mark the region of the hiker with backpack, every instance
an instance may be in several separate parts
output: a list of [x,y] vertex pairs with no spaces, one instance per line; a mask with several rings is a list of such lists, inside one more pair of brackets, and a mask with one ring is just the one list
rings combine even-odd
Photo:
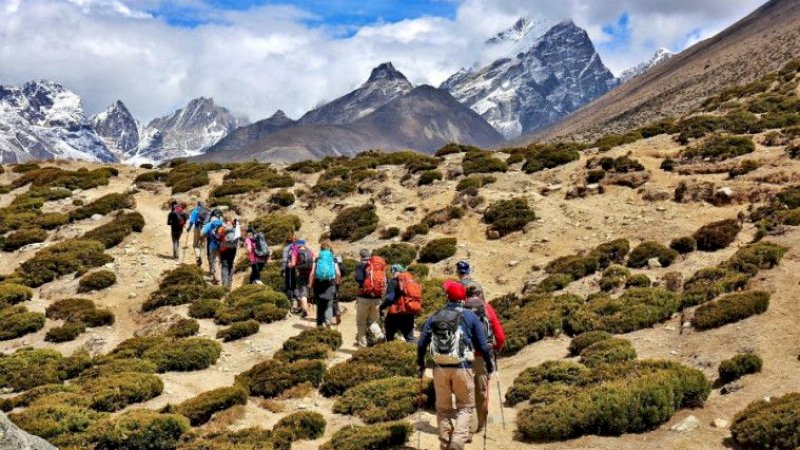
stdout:
[[330,241],[326,240],[321,244],[321,248],[319,254],[314,262],[309,280],[309,289],[313,294],[317,308],[316,317],[316,325],[319,327],[331,327],[333,319],[333,306],[336,294],[336,287],[340,280],[341,275],[333,253]]
[[201,234],[207,242],[209,269],[212,280],[212,284],[219,284],[216,267],[219,260],[219,250],[220,244],[216,231],[225,224],[222,219],[222,212],[218,209],[214,209],[211,214],[211,220],[204,224]]
[[363,249],[359,251],[361,258],[355,269],[354,278],[359,288],[356,303],[356,324],[357,332],[355,346],[363,348],[369,346],[367,344],[380,342],[385,338],[378,322],[380,316],[379,307],[386,291],[387,282],[385,273],[386,261],[380,256],[372,256],[368,249]]
[[285,246],[282,251],[282,268],[284,276],[284,284],[285,292],[291,304],[291,311],[294,315],[300,311],[299,304],[299,300],[296,296],[296,271],[291,266],[293,256],[296,252],[296,247],[294,235],[291,232],[287,237]]
[[314,267],[315,256],[311,249],[307,247],[305,240],[300,239],[296,243],[295,249],[293,252],[290,267],[295,273],[296,281],[296,286],[294,295],[298,300],[301,311],[301,316],[305,319],[310,319],[311,315],[308,303],[312,270]]
[[205,207],[205,203],[202,201],[198,201],[197,205],[191,212],[189,216],[187,232],[190,232],[194,229],[192,244],[197,266],[202,268],[202,252],[205,242],[205,240],[202,234],[202,229],[206,222],[210,221],[211,215],[211,211]]
[[472,277],[472,269],[468,261],[464,260],[459,260],[456,265],[456,271],[460,284],[464,285],[465,288],[469,288],[471,286],[476,286],[483,293],[483,287],[476,281]]
[[415,318],[422,310],[422,289],[411,273],[407,272],[404,267],[395,263],[391,267],[392,278],[387,282],[386,297],[379,309],[382,317],[385,310],[389,309],[384,321],[386,341],[393,341],[397,332],[401,332],[406,342],[411,343],[415,342],[414,336]]
[[270,253],[264,234],[255,229],[251,226],[248,226],[246,236],[244,243],[251,269],[249,284],[263,284],[261,280],[261,272],[269,259]]
[[[447,304],[425,322],[418,344],[417,361],[420,379],[424,376],[426,355],[429,351],[434,364],[433,375],[440,446],[441,450],[463,450],[466,443],[471,440],[470,421],[475,409],[475,390],[473,364],[476,350],[480,353],[489,375],[495,368],[483,324],[473,312],[465,308],[466,290],[464,286],[457,282],[448,279],[443,286],[447,299]],[[455,396],[455,407],[452,403]]]
[[341,285],[341,280],[348,275],[348,269],[341,256],[335,256],[335,260],[337,267],[339,271],[340,278],[340,282],[336,286],[335,295],[333,303],[333,307],[334,323],[337,326],[341,324],[341,316],[343,315],[343,311],[339,303],[339,292]]
[[236,253],[241,240],[241,232],[239,220],[236,218],[226,217],[223,224],[217,228],[215,232],[219,246],[219,255],[221,270],[221,282],[223,286],[230,288],[232,284],[232,280],[234,272]]
[[174,199],[170,201],[169,208],[169,212],[167,220],[167,225],[171,227],[171,231],[173,254],[174,259],[179,259],[180,245],[180,239],[182,235],[187,218],[185,211],[186,205],[185,203],[179,203]]
[[[476,283],[466,288],[467,298],[464,306],[474,313],[480,320],[487,334],[487,340],[493,351],[492,357],[496,364],[496,353],[503,347],[505,340],[504,331],[497,315],[490,303],[485,300],[485,296],[480,286]],[[489,406],[489,385],[490,377],[480,352],[476,351],[474,365],[474,375],[477,421],[477,427],[474,434],[480,434],[486,428]]]

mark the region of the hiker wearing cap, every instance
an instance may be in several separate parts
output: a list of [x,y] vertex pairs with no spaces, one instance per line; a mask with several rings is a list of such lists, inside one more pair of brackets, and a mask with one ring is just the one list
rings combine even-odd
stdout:
[[[467,287],[467,299],[464,306],[474,313],[480,319],[487,336],[487,340],[493,351],[492,358],[496,363],[496,353],[503,347],[505,340],[504,331],[497,315],[490,303],[485,300],[485,296],[479,285],[475,283]],[[489,405],[489,383],[490,377],[487,371],[480,351],[476,351],[474,365],[474,375],[477,421],[477,427],[474,434],[479,434],[485,429],[487,421]]]
[[186,205],[185,203],[179,203],[174,199],[170,201],[169,208],[169,212],[167,220],[167,225],[171,227],[171,232],[173,255],[173,259],[179,259],[180,241],[187,218],[185,211]]
[[299,304],[299,300],[296,296],[296,272],[291,266],[292,259],[296,251],[296,245],[294,236],[291,232],[287,237],[285,246],[282,252],[282,266],[284,277],[284,284],[285,292],[291,303],[292,314],[295,314],[300,311]]
[[261,280],[261,272],[269,259],[270,253],[264,234],[256,230],[252,226],[248,226],[246,230],[246,236],[244,242],[244,246],[247,251],[248,260],[251,268],[251,273],[249,279],[249,284],[263,284]]
[[333,306],[336,294],[336,287],[339,283],[341,277],[339,268],[334,257],[330,241],[326,240],[321,245],[318,257],[315,259],[309,279],[309,289],[313,294],[317,308],[316,315],[316,325],[319,327],[331,327],[333,319]]
[[472,277],[472,269],[468,261],[464,260],[459,260],[456,265],[456,271],[459,281],[465,288],[469,288],[471,286],[476,286],[479,290],[483,297],[483,289],[481,285],[476,281]]
[[202,234],[202,227],[211,219],[211,211],[205,207],[205,203],[202,201],[198,201],[197,206],[190,212],[187,231],[190,232],[194,229],[192,244],[197,266],[202,267],[202,251],[204,246],[205,240]]
[[[475,351],[479,351],[489,374],[494,371],[494,364],[484,328],[477,316],[465,307],[466,289],[460,282],[448,280],[443,285],[448,301],[444,308],[438,311],[425,322],[418,344],[417,359],[420,379],[424,375],[426,355],[429,350],[434,364],[433,374],[440,445],[441,450],[463,450],[466,443],[471,439],[470,422],[475,409],[475,391],[473,365]],[[455,396],[455,407],[452,403]]]
[[384,335],[379,323],[379,307],[386,291],[387,283],[385,271],[387,262],[380,256],[373,256],[368,249],[360,249],[360,260],[355,269],[354,278],[359,288],[356,303],[356,327],[357,331],[355,347],[366,347],[371,343],[376,343],[384,340]]
[[314,267],[315,256],[311,249],[307,247],[305,240],[301,239],[296,242],[296,247],[289,266],[295,271],[296,281],[295,297],[298,299],[302,317],[306,319],[311,319],[310,309],[308,304],[311,274]]
[[231,288],[234,270],[236,254],[241,241],[241,233],[240,224],[238,218],[228,216],[223,221],[223,225],[219,226],[214,232],[217,238],[218,244],[218,250],[221,269],[221,277],[222,285],[228,288]]
[[401,265],[394,263],[391,267],[392,278],[387,283],[385,299],[380,307],[380,314],[383,315],[384,311],[388,309],[388,313],[385,317],[385,336],[387,341],[393,341],[398,330],[402,334],[406,342],[415,343],[414,334],[415,318],[422,310],[422,292],[420,286],[409,272]]
[[201,234],[207,242],[209,269],[213,284],[219,284],[216,267],[218,262],[219,250],[220,244],[216,232],[224,223],[222,219],[222,212],[218,209],[214,209],[211,214],[211,220],[205,224],[202,229]]

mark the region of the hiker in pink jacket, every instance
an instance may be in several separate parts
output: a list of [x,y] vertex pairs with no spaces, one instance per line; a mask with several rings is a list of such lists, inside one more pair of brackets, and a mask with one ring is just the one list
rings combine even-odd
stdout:
[[260,274],[268,260],[270,252],[263,233],[258,232],[250,227],[248,227],[244,244],[248,257],[251,269],[251,272],[249,280],[250,284],[262,284]]

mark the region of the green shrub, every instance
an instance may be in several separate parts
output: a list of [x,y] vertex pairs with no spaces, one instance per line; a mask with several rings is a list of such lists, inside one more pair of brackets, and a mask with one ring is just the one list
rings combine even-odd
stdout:
[[635,131],[622,135],[613,133],[605,135],[590,145],[589,147],[598,148],[600,152],[607,152],[613,148],[635,142],[644,138],[642,134],[636,131]]
[[166,336],[174,338],[183,338],[193,336],[197,334],[199,330],[199,323],[195,320],[182,318],[170,325],[165,334]]
[[18,305],[8,307],[0,310],[0,341],[14,339],[38,331],[44,327],[45,317],[42,313],[30,312],[24,306]]
[[26,163],[20,163],[13,166],[11,170],[14,173],[26,173],[31,171],[40,169],[39,164],[34,162],[30,162]]
[[258,231],[264,233],[266,240],[269,245],[277,245],[285,243],[287,236],[292,235],[301,228],[302,222],[296,215],[272,214],[264,216],[261,216],[250,222],[248,225]]
[[92,363],[86,353],[79,353],[65,358],[58,351],[47,349],[35,349],[27,346],[12,353],[0,355],[0,387],[13,389],[15,391],[22,391],[46,384],[59,383],[76,376]]
[[731,427],[731,432],[734,442],[744,448],[773,449],[791,449],[800,446],[800,393],[790,393],[780,397],[761,400],[751,403],[734,417]]
[[736,178],[743,175],[747,174],[756,170],[760,167],[760,163],[754,160],[744,160],[735,167],[729,170],[729,178]]
[[634,288],[625,291],[619,298],[613,298],[605,295],[597,296],[579,307],[567,320],[568,330],[574,334],[578,334],[588,331],[605,331],[615,334],[625,333],[649,327],[668,318],[681,307],[681,300],[679,296],[662,288]]
[[304,359],[326,359],[330,352],[337,350],[343,343],[341,334],[337,330],[313,328],[313,329],[305,330],[299,334],[288,339],[284,343],[282,349],[275,354],[274,358],[286,362],[292,362]]
[[64,213],[46,213],[38,216],[34,221],[34,225],[45,230],[51,230],[59,227],[68,223],[69,223],[69,215]]
[[540,365],[527,368],[514,380],[513,384],[508,390],[505,397],[506,403],[512,406],[524,401],[534,398],[537,393],[541,393],[542,389],[556,385],[571,385],[577,382],[582,376],[586,375],[589,371],[585,366],[571,361],[547,361]]
[[715,135],[695,146],[682,151],[681,156],[686,159],[700,159],[714,161],[719,161],[740,156],[755,152],[755,146],[751,137],[731,136],[723,136]]
[[371,381],[396,376],[404,376],[408,377],[416,375],[416,349],[403,342],[394,341],[363,349],[358,349],[351,359],[333,366],[326,371],[321,389],[322,394],[328,396],[340,395],[352,387]]
[[188,313],[190,317],[197,319],[204,319],[213,318],[215,315],[217,310],[222,306],[222,302],[220,300],[212,299],[202,299],[195,301],[190,304]]
[[757,373],[761,371],[763,363],[759,356],[748,353],[743,354],[739,354],[731,358],[721,362],[718,371],[720,380],[724,383],[729,383],[738,379],[745,375],[750,374]]
[[281,190],[276,192],[271,195],[269,201],[271,204],[283,207],[288,207],[295,203],[295,196],[293,193],[286,190]]
[[567,164],[580,159],[580,151],[585,148],[583,145],[574,143],[557,143],[553,144],[535,144],[529,147],[526,156],[526,161],[522,169],[527,173],[533,173]]
[[714,251],[726,248],[734,241],[741,230],[741,226],[736,218],[724,220],[705,225],[695,232],[694,237],[697,243],[697,249],[704,251]]
[[387,228],[383,228],[380,232],[380,238],[386,240],[392,239],[400,235],[400,229],[397,227],[389,227]]
[[[337,399],[333,407],[333,413],[356,415],[368,424],[402,419],[414,412],[420,401],[424,404],[429,403],[430,396],[423,394],[422,398],[419,397],[419,379],[414,377],[390,377],[361,384],[350,389]],[[430,395],[432,386],[431,380],[427,379],[423,391]]]
[[521,298],[514,295],[509,295],[496,299],[492,303],[505,330],[506,343],[500,355],[511,355],[515,354],[528,345],[550,336],[556,336],[563,328],[563,322],[564,318],[583,303],[583,298],[571,295],[562,295],[554,297],[546,294],[538,293]]
[[206,431],[201,434],[199,431],[191,431],[183,435],[177,450],[262,450],[267,446],[275,443],[272,440],[272,431],[256,427],[252,427],[235,431],[227,430],[218,430]]
[[45,335],[45,341],[49,342],[58,343],[72,341],[85,331],[85,325],[81,322],[66,322],[63,326],[51,328]]
[[14,232],[5,237],[3,241],[3,250],[7,252],[11,252],[30,244],[43,242],[47,239],[48,235],[46,231],[38,228],[30,228],[17,231]]
[[632,268],[639,268],[646,267],[650,259],[657,258],[662,267],[669,267],[679,254],[676,251],[668,248],[659,243],[652,241],[647,241],[634,248],[630,254],[627,265]]
[[400,264],[404,266],[407,266],[415,260],[417,255],[417,248],[412,245],[404,243],[393,243],[391,244],[374,250],[372,254],[377,256],[381,256],[386,260],[388,264]]
[[283,448],[287,450],[291,447],[291,442],[302,440],[310,440],[317,439],[323,436],[327,424],[321,413],[310,411],[299,411],[283,417],[276,424],[273,428],[273,438],[275,442],[276,450]]
[[135,207],[135,199],[128,194],[112,193],[103,196],[93,201],[70,212],[70,217],[71,221],[86,219],[96,214],[105,215],[113,211],[124,209],[129,209]]
[[589,331],[576,336],[570,341],[569,350],[571,355],[576,356],[580,355],[583,350],[598,342],[607,340],[612,338],[612,335],[604,331]]
[[745,292],[729,294],[718,299],[712,302],[701,305],[696,311],[692,323],[694,327],[700,330],[704,330],[718,327],[743,320],[751,316],[763,313],[767,310],[769,304],[770,294],[763,291],[749,291]]
[[363,206],[346,208],[339,213],[330,225],[330,238],[334,240],[346,240],[353,242],[360,240],[373,232],[377,229],[379,219],[374,207],[371,203]]
[[430,228],[426,223],[419,223],[410,226],[404,231],[401,237],[403,241],[408,241],[412,239],[417,235],[428,235]]
[[492,152],[480,150],[482,151],[470,151],[465,154],[462,164],[462,168],[464,175],[470,175],[476,173],[506,172],[508,169],[506,162],[495,157]]
[[609,338],[594,343],[580,352],[580,362],[590,368],[598,367],[603,364],[612,364],[627,361],[635,360],[637,356],[636,352],[629,340],[617,338]]
[[454,256],[457,250],[456,245],[458,241],[454,238],[441,238],[429,242],[420,250],[419,261],[421,263],[436,263],[448,258]]
[[5,283],[0,285],[0,309],[6,306],[15,304],[30,300],[33,296],[33,290],[26,286],[14,283]]
[[226,325],[251,319],[264,323],[270,323],[285,318],[290,305],[285,294],[276,292],[264,285],[245,285],[236,289],[229,294],[224,304],[216,310],[214,318],[217,324]]
[[231,323],[230,327],[219,330],[216,335],[217,339],[221,339],[225,342],[236,340],[258,333],[260,326],[259,322],[253,319],[244,321]]
[[365,426],[356,426],[352,425],[344,427],[335,433],[331,438],[331,440],[322,446],[320,450],[361,450],[365,449],[376,450],[381,450],[403,445],[407,442],[413,431],[413,427],[406,422],[401,421],[382,424],[378,424]]
[[722,267],[711,267],[700,270],[696,273],[684,283],[684,291],[682,301],[684,307],[695,306],[709,301],[723,293],[730,292],[744,288],[752,275],[745,274]]
[[178,305],[189,303],[203,299],[219,299],[227,293],[223,287],[209,285],[205,280],[200,269],[193,265],[182,265],[175,269],[166,272],[159,285],[159,289],[153,292],[142,306],[142,311],[150,311],[163,306]]
[[522,198],[514,198],[516,199],[500,201],[493,204],[486,210],[483,219],[489,226],[488,232],[496,232],[502,237],[516,231],[522,231],[528,223],[536,219],[534,211],[529,207],[526,199]]
[[75,381],[81,392],[89,401],[89,406],[93,409],[99,411],[112,412],[120,410],[129,405],[149,400],[160,395],[163,390],[163,383],[159,377],[153,374],[138,372],[120,372],[116,373],[106,373],[95,377],[84,374]]
[[429,170],[421,173],[418,182],[418,186],[423,186],[433,184],[433,182],[438,181],[443,179],[443,175],[441,171],[437,170]]
[[563,274],[570,275],[574,281],[595,273],[599,267],[599,261],[593,256],[572,255],[559,258],[552,261],[545,267],[545,271],[550,274]]
[[182,416],[174,414],[164,414],[145,409],[137,409],[128,411],[120,415],[98,422],[97,426],[91,432],[93,441],[97,443],[97,449],[157,450],[174,450],[181,436],[189,430],[190,426],[188,419]]
[[105,246],[101,243],[96,241],[75,239],[60,242],[40,250],[30,259],[22,263],[16,271],[25,285],[32,287],[38,287],[53,280],[58,276],[76,272],[81,273],[91,268],[102,266],[114,259],[104,254]]
[[187,338],[163,343],[145,351],[142,357],[155,363],[158,372],[177,371],[191,371],[204,369],[215,363],[221,354],[221,345],[213,340],[202,338]]
[[442,157],[453,154],[473,152],[479,152],[482,150],[480,148],[473,146],[465,145],[454,143],[448,143],[442,147],[437,150],[433,155],[437,157]]
[[168,173],[161,171],[151,171],[140,174],[134,179],[134,183],[138,186],[147,183],[151,183],[158,182],[166,180]]
[[645,288],[650,287],[652,283],[648,276],[644,274],[639,274],[631,276],[627,280],[625,285],[627,289],[633,287]]
[[623,264],[627,255],[630,251],[630,244],[627,239],[621,238],[598,245],[589,255],[597,260],[599,264],[599,268],[604,269],[608,267],[612,264]]
[[101,271],[92,272],[85,275],[80,279],[79,283],[78,292],[88,292],[105,289],[116,283],[117,279],[116,275],[112,272],[108,270],[99,270]]
[[684,237],[673,239],[670,244],[670,248],[680,254],[687,254],[693,252],[697,249],[697,241],[692,236]]
[[215,413],[225,410],[233,406],[246,404],[248,399],[248,394],[246,390],[238,386],[220,388],[204,392],[175,406],[174,411],[188,418],[192,426],[196,426],[201,425],[209,421]]
[[187,192],[193,189],[207,185],[210,181],[206,168],[198,164],[183,163],[176,166],[172,166],[172,168],[167,175],[165,182],[167,186],[172,188],[172,194]]
[[469,176],[459,181],[456,187],[456,191],[460,192],[472,188],[480,188],[492,183],[496,182],[496,178],[492,176]]
[[725,263],[725,267],[736,271],[755,275],[761,269],[770,269],[777,265],[781,260],[787,249],[777,244],[769,242],[761,242],[749,245],[742,248],[737,251],[732,258]]
[[119,214],[110,222],[93,229],[84,234],[83,239],[95,240],[104,244],[105,248],[112,248],[119,244],[130,234],[134,231],[141,232],[144,226],[144,219],[139,212],[133,212],[125,214]]
[[68,437],[85,432],[98,421],[108,415],[93,411],[87,407],[49,400],[45,397],[19,413],[8,414],[9,419],[22,429],[32,434],[43,438],[55,443],[59,443],[58,438],[62,436]]
[[538,292],[539,291],[547,293],[554,292],[561,290],[565,288],[571,283],[575,281],[572,275],[559,273],[559,274],[550,275],[539,283],[536,288]]
[[293,387],[303,383],[309,383],[314,386],[319,386],[325,373],[325,362],[320,360],[299,360],[291,363],[287,363],[274,359],[270,359],[257,364],[250,369],[236,376],[236,381],[248,387],[250,395],[272,398]]
[[98,169],[90,171],[84,168],[73,171],[63,170],[56,167],[45,167],[40,169],[27,172],[12,182],[11,185],[14,189],[30,184],[32,188],[63,188],[71,191],[76,189],[87,190],[103,185],[108,185],[110,177],[114,176],[112,172],[105,168]]
[[462,207],[454,206],[449,206],[447,207],[433,211],[425,215],[421,222],[421,223],[426,225],[430,228],[450,222],[450,221],[462,218],[466,212]]

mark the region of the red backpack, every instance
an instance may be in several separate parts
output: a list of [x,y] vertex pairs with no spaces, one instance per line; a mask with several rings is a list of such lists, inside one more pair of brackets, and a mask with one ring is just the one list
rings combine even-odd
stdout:
[[175,214],[179,224],[180,228],[183,228],[185,224],[186,220],[186,216],[184,210],[184,209],[181,205],[177,205],[172,209]]
[[372,298],[382,298],[385,292],[387,283],[386,276],[386,262],[381,256],[371,256],[365,266],[365,277],[363,287],[359,290],[359,295]]
[[403,272],[398,275],[398,282],[400,291],[400,295],[395,304],[390,307],[389,314],[409,314],[418,315],[422,310],[422,290],[421,286],[413,277],[409,272]]

